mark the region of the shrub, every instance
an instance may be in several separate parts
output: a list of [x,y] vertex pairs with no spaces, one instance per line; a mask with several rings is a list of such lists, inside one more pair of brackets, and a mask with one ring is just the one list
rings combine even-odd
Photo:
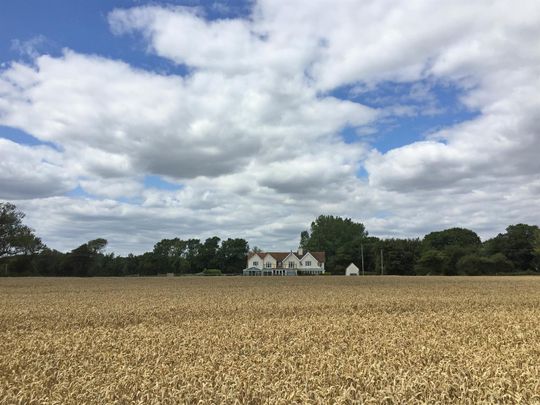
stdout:
[[206,269],[203,271],[203,275],[208,276],[221,276],[222,274],[221,270],[217,269]]

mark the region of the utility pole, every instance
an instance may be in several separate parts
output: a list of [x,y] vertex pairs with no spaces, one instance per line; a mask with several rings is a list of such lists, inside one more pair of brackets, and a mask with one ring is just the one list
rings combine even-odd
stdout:
[[364,257],[363,244],[361,244],[361,255],[362,271],[362,276],[366,275],[365,274],[364,269]]
[[384,269],[383,256],[383,250],[382,247],[380,251],[381,259],[381,275],[385,274],[384,273]]

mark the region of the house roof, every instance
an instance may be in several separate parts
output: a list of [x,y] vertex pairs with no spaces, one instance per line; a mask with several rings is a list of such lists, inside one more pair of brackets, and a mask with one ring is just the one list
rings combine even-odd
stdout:
[[[276,261],[283,261],[291,252],[261,252],[257,253],[251,252],[248,255],[248,260],[255,256],[259,256],[262,260],[268,254],[272,256]],[[297,258],[302,259],[309,252],[318,262],[325,263],[325,252],[319,252],[305,251],[304,255],[300,255],[296,252],[292,252]]]

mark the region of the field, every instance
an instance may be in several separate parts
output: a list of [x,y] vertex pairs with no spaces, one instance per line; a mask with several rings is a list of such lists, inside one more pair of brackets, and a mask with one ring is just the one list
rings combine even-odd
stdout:
[[528,277],[469,278],[325,277],[266,278],[214,277],[171,278],[77,279],[0,279],[0,403],[216,403],[462,403],[540,403],[540,278]]

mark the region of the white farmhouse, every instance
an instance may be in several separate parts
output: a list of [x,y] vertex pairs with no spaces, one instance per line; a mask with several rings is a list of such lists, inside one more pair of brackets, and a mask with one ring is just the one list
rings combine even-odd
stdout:
[[357,277],[359,274],[359,269],[354,263],[350,263],[348,267],[346,269],[346,273],[345,271],[346,276],[356,275]]
[[304,252],[300,247],[297,252],[250,252],[247,259],[247,268],[243,270],[243,275],[248,276],[287,276],[303,274],[304,275],[318,275],[324,273],[325,257],[325,252]]

